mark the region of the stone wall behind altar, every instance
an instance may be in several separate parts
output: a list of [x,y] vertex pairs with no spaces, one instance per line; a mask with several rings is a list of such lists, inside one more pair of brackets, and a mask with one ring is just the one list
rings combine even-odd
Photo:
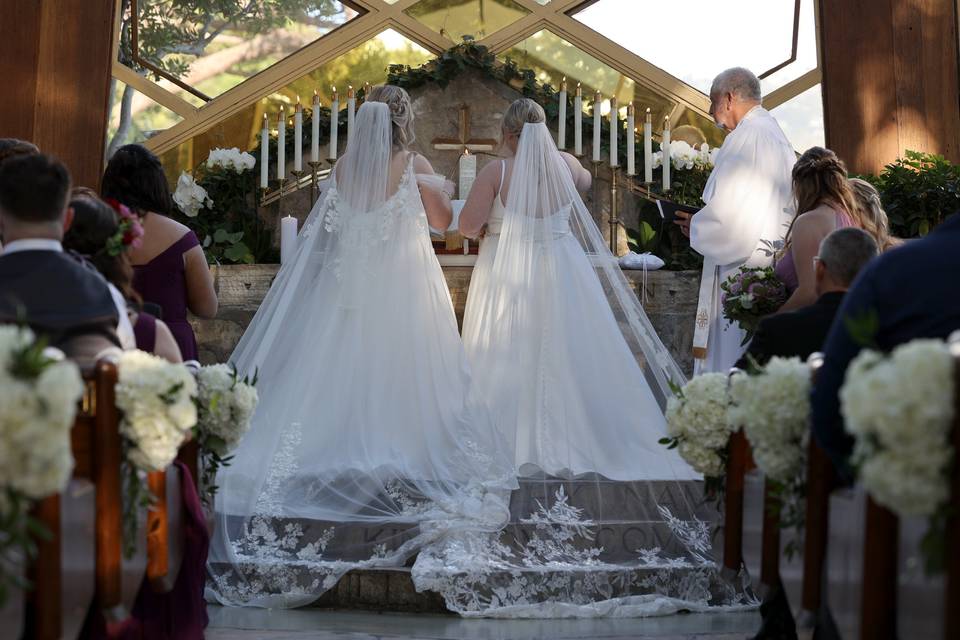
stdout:
[[[226,362],[264,297],[278,270],[278,265],[243,265],[214,267],[215,280],[220,298],[219,314],[212,320],[191,319],[198,338],[201,362]],[[691,347],[699,284],[699,271],[654,271],[647,274],[645,309],[655,329],[687,375],[692,373]],[[443,267],[459,323],[462,320],[472,271],[472,267]],[[643,274],[639,271],[624,271],[626,276],[642,300],[643,286]]]

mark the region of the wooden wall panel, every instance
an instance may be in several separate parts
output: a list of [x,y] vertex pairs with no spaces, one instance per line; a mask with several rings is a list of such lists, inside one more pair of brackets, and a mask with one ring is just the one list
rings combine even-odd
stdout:
[[44,151],[56,155],[69,166],[75,184],[96,187],[101,176],[111,68],[113,23],[115,8],[115,0],[0,0],[0,76],[6,85],[4,99],[0,101],[0,137],[16,137],[32,141]]
[[960,89],[958,83],[957,9],[955,0],[819,0],[823,82],[824,115],[827,145],[842,157],[853,172],[876,172],[909,149],[943,154],[955,162],[960,161]]

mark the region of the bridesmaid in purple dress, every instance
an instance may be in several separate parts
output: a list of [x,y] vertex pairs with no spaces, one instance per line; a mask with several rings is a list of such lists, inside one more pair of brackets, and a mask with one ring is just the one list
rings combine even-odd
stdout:
[[141,145],[127,145],[118,149],[108,164],[103,178],[101,191],[104,197],[114,199],[128,206],[141,216],[145,234],[142,246],[131,250],[130,255],[135,270],[134,286],[145,301],[160,306],[163,318],[176,340],[184,360],[195,360],[198,356],[196,338],[186,316],[188,311],[201,318],[214,318],[217,312],[218,302],[213,281],[202,249],[196,236],[190,229],[168,217],[174,207],[164,171],[157,157]]
[[833,151],[819,147],[813,147],[804,153],[795,164],[792,174],[797,213],[787,234],[785,247],[777,259],[774,271],[786,286],[789,298],[778,312],[793,310],[807,306],[816,302],[814,258],[823,239],[838,228],[853,226],[870,231],[870,225],[865,225],[848,182],[846,167]]

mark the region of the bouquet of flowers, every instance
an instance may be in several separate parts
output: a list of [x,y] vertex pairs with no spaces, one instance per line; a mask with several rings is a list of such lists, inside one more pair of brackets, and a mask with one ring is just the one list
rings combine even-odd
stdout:
[[7,585],[22,586],[18,578],[7,574],[7,568],[33,556],[36,551],[30,534],[40,526],[28,516],[32,502],[60,492],[67,486],[73,467],[70,432],[83,390],[82,380],[75,363],[55,358],[29,329],[0,325],[0,605],[5,601]]
[[[669,147],[671,164],[672,168],[679,170],[687,170],[698,169],[710,171],[714,166],[716,158],[720,148],[711,149],[707,143],[701,144],[699,150],[683,140],[671,141]],[[663,149],[652,154],[652,168],[657,168],[663,165]]]
[[943,341],[922,339],[897,347],[889,357],[872,351],[863,351],[850,365],[840,396],[846,430],[856,438],[852,459],[861,483],[874,500],[900,516],[928,516],[932,524],[923,545],[930,566],[937,566],[944,539],[944,509],[949,497],[949,471],[955,455],[949,440],[954,413],[954,362]]
[[163,470],[173,462],[181,445],[197,422],[197,412],[193,399],[196,394],[196,381],[184,365],[171,363],[154,355],[140,351],[125,351],[119,361],[119,379],[116,388],[116,405],[123,413],[120,428],[124,441],[125,490],[124,495],[124,543],[128,555],[133,552],[139,510],[150,505],[151,498],[144,481],[146,472]]
[[256,374],[252,380],[239,377],[234,367],[226,364],[203,366],[197,373],[198,394],[195,399],[198,416],[196,431],[203,464],[202,481],[204,502],[211,507],[216,492],[215,477],[220,466],[229,466],[231,458],[228,454],[234,450],[249,429],[251,420],[257,404]]
[[669,399],[666,414],[668,437],[661,439],[659,443],[678,449],[679,455],[697,471],[709,477],[721,477],[726,470],[726,451],[729,438],[732,432],[727,416],[728,399],[726,375],[718,373],[708,373],[693,378],[681,389],[675,389],[675,396]]
[[760,321],[764,317],[773,313],[783,305],[787,298],[786,288],[770,267],[760,268],[743,267],[720,285],[722,293],[721,301],[724,317],[732,322],[736,322],[747,333],[741,345],[746,345],[753,336]]
[[208,196],[206,189],[199,185],[191,174],[185,171],[179,177],[176,189],[172,197],[174,201],[184,214],[191,218],[197,217],[201,208],[205,206],[209,209],[212,209],[214,203]]

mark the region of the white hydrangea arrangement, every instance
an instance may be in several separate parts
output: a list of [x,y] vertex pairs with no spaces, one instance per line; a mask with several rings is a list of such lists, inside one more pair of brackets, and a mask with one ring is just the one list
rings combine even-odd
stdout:
[[750,443],[754,460],[767,477],[781,484],[793,483],[804,473],[809,430],[809,415],[810,369],[798,358],[786,358],[774,357],[754,375],[733,375],[730,386],[731,403],[728,414],[731,424],[741,426],[747,439]]
[[197,373],[198,392],[196,402],[198,414],[197,435],[203,466],[201,482],[204,502],[211,507],[217,488],[215,484],[216,473],[221,466],[228,466],[231,459],[229,455],[237,446],[248,430],[258,402],[256,387],[256,376],[251,380],[239,377],[234,367],[225,363],[201,367]]
[[256,163],[254,156],[246,152],[241,152],[238,148],[234,147],[229,149],[215,148],[211,151],[206,162],[207,169],[218,169],[229,170],[239,174],[254,168]]
[[16,564],[14,558],[31,558],[33,547],[29,529],[41,526],[30,518],[29,511],[33,502],[61,492],[69,481],[74,466],[70,433],[83,390],[83,382],[75,363],[54,357],[29,329],[0,325],[0,605],[5,600],[6,585],[21,586],[19,580],[5,571]]
[[[680,170],[689,170],[693,169],[710,170],[714,167],[716,157],[720,149],[716,148],[711,149],[708,143],[702,143],[699,149],[682,140],[671,141],[669,148],[672,168]],[[661,166],[663,161],[663,152],[661,144],[661,150],[653,153],[652,158],[652,167],[657,168]]]
[[954,413],[954,363],[947,346],[940,340],[921,339],[897,347],[888,357],[872,351],[863,351],[850,365],[840,395],[842,412],[847,431],[856,438],[852,460],[861,483],[874,500],[900,516],[935,516],[949,500],[949,469],[955,455],[949,441]]
[[174,201],[184,214],[192,218],[198,216],[200,211],[204,206],[208,209],[213,209],[213,201],[208,195],[207,191],[200,185],[196,181],[190,173],[183,171],[179,177],[176,189],[172,197]]
[[708,373],[693,378],[681,389],[675,390],[675,395],[668,400],[666,415],[668,438],[661,439],[660,443],[672,448],[677,447],[680,455],[697,471],[709,477],[719,477],[724,474],[726,466],[726,448],[732,431],[727,418],[728,399],[726,375],[718,373]]

